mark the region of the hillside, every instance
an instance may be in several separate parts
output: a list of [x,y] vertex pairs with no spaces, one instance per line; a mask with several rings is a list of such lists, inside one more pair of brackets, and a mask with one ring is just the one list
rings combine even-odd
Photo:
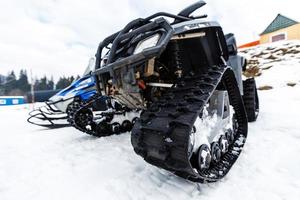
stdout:
[[241,50],[241,54],[248,58],[248,63],[248,75],[253,75],[258,76],[258,85],[262,88],[268,86],[275,88],[283,87],[287,85],[291,86],[300,85],[300,70],[299,72],[300,64],[300,41],[286,41],[272,44],[258,46],[258,47],[249,48]]

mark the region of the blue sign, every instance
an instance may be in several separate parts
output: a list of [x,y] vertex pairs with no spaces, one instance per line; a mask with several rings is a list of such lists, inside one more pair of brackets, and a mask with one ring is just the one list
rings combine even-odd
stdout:
[[14,105],[18,105],[26,103],[25,102],[24,97],[20,96],[0,96],[0,106]]

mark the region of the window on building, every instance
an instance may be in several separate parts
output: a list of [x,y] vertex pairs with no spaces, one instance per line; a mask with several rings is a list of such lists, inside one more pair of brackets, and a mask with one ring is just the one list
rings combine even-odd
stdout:
[[282,41],[280,40],[285,40],[286,38],[286,34],[282,33],[277,35],[272,36],[271,41],[273,42]]

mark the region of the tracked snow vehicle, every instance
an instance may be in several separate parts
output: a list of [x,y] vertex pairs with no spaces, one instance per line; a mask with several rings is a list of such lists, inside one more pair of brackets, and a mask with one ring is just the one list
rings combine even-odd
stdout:
[[91,74],[94,66],[95,60],[93,57],[89,62],[89,63],[82,77],[74,82],[66,88],[60,91],[49,99],[49,100],[45,102],[45,105],[33,110],[29,113],[29,117],[27,120],[29,123],[40,126],[50,128],[58,128],[68,126],[71,124],[68,122],[71,115],[70,110],[80,102],[87,101],[96,94],[96,82],[94,78]]
[[[248,127],[247,116],[241,94],[243,87],[241,76],[242,66],[231,67],[227,63],[230,56],[235,56],[229,49],[231,48],[230,41],[228,47],[221,27],[218,23],[204,20],[207,15],[197,16],[191,16],[192,13],[206,4],[202,0],[185,9],[177,15],[164,12],[157,13],[144,19],[140,18],[133,21],[126,25],[124,29],[108,37],[100,43],[96,56],[96,69],[94,73],[97,84],[97,90],[100,96],[104,94],[111,97],[126,106],[128,112],[139,114],[141,109],[140,119],[135,117],[131,119],[131,125],[134,124],[131,136],[131,142],[136,153],[144,158],[148,163],[167,170],[192,181],[201,182],[214,182],[225,176],[239,156],[246,141]],[[94,136],[100,128],[102,134],[105,129],[90,110],[89,105],[85,105],[74,114],[82,117],[84,131],[90,131]],[[166,18],[174,20],[170,23]]]

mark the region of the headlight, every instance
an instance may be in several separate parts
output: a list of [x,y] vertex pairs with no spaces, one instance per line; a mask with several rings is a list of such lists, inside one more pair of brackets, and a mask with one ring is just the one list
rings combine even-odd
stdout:
[[151,36],[143,40],[138,43],[135,50],[134,49],[134,54],[136,54],[140,53],[144,50],[148,48],[155,47],[157,44],[160,38],[160,34],[157,33],[157,34]]

